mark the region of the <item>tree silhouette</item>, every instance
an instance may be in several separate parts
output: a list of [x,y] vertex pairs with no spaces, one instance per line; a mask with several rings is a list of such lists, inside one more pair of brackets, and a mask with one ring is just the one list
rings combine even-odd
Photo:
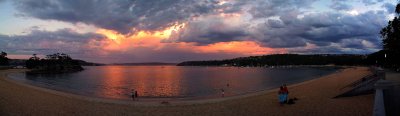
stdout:
[[389,21],[387,26],[381,29],[380,33],[383,40],[382,42],[383,44],[383,51],[385,55],[387,55],[388,56],[384,58],[384,63],[386,66],[393,67],[398,67],[400,63],[398,60],[400,57],[400,4],[399,2],[396,6],[395,13],[396,11],[396,15],[393,20]]
[[34,54],[33,54],[31,58],[28,58],[30,59],[26,61],[26,67],[29,69],[37,68],[40,63],[40,58],[36,56],[38,55]]
[[69,55],[62,53],[54,53],[56,54],[52,54],[46,55],[46,57],[42,59],[41,59],[34,54],[33,55],[27,62],[26,60],[26,67],[30,69],[34,69],[29,72],[30,73],[57,73],[74,72],[83,70],[78,60],[73,60]]
[[7,57],[7,53],[2,51],[0,54],[0,66],[8,65],[9,63],[9,59]]
[[240,67],[244,66],[257,67],[271,66],[290,65],[328,65],[332,64],[337,65],[370,65],[374,63],[374,60],[369,60],[367,55],[340,54],[318,54],[310,55],[288,54],[275,54],[273,55],[255,56],[235,58],[233,59],[218,60],[204,61],[188,61],[177,64],[179,66],[235,66]]

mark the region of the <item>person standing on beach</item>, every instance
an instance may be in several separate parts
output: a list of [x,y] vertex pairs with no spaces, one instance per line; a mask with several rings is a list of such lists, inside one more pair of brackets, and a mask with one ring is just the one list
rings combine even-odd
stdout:
[[287,102],[288,98],[288,96],[289,92],[287,87],[286,84],[283,84],[283,93],[285,98],[285,102]]
[[138,93],[136,90],[134,93],[134,97],[136,97],[138,101]]
[[135,92],[133,88],[131,91],[131,97],[134,102],[135,99]]
[[281,86],[278,92],[278,100],[281,106],[285,103],[286,100],[284,91],[284,87],[282,86]]

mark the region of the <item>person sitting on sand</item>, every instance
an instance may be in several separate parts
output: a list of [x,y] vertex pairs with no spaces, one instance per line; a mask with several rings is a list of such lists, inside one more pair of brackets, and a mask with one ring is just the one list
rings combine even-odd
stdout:
[[131,96],[133,101],[135,101],[135,92],[132,88],[131,92]]
[[278,92],[278,99],[280,104],[283,105],[285,103],[286,99],[284,93],[284,88],[285,87],[281,86]]

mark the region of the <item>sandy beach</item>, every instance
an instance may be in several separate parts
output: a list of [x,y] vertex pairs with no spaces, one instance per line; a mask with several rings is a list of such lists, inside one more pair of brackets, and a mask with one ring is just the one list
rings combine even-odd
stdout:
[[277,90],[272,90],[238,96],[224,98],[188,101],[173,101],[168,104],[162,104],[159,102],[143,102],[121,101],[100,99],[80,96],[26,85],[7,79],[6,74],[14,72],[21,72],[21,69],[5,70],[0,70],[0,116],[14,115],[18,116],[25,115],[41,116],[60,115],[95,115],[99,116],[106,115],[156,115],[177,116],[198,115],[210,115],[221,116],[219,115],[240,116],[244,115],[253,116],[280,115],[291,116],[295,116],[299,115],[304,116],[350,116],[359,115],[361,116],[372,115],[373,103],[373,94],[352,97],[336,98],[332,98],[348,90],[342,88],[370,73],[366,67],[358,67],[354,68],[347,68],[340,71],[320,78],[289,86],[290,98],[295,97],[299,99],[295,104],[280,106],[277,101]]

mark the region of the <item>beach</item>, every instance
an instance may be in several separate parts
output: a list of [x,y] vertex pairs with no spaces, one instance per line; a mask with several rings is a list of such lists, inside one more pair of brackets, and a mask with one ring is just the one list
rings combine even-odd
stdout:
[[351,83],[362,78],[364,76],[370,74],[367,67],[354,67],[344,69],[335,73],[316,79],[292,85],[289,85],[290,98],[295,97],[299,99],[295,104],[280,106],[277,100],[277,90],[269,90],[260,92],[237,96],[223,98],[186,101],[172,101],[167,104],[162,104],[159,102],[142,102],[107,100],[102,99],[85,97],[31,86],[16,82],[7,78],[6,74],[14,72],[19,72],[23,71],[22,69],[0,70],[0,115],[31,115],[35,116],[50,115],[120,115],[160,115],[173,116],[180,115],[184,116],[189,115],[252,115],[256,116],[261,115],[297,115],[318,116],[322,115],[326,116],[365,115],[372,115],[373,103],[373,94],[350,97],[337,98],[332,99],[350,88],[341,89]]

